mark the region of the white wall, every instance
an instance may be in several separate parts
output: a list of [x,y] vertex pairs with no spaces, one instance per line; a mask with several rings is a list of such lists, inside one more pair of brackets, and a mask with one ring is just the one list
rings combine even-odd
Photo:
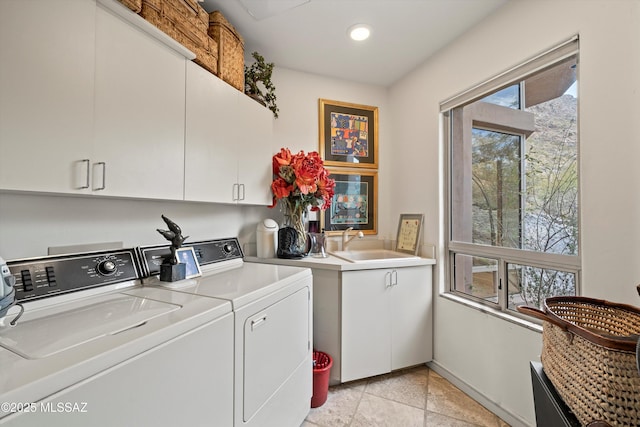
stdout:
[[393,188],[388,180],[390,175],[390,154],[393,150],[394,142],[390,133],[390,112],[388,106],[388,90],[382,87],[343,81],[286,69],[276,68],[273,79],[277,90],[277,100],[280,111],[280,118],[276,119],[274,148],[289,147],[293,153],[299,150],[310,151],[319,151],[319,124],[318,99],[322,98],[326,99],[379,107],[379,151],[378,216],[378,235],[367,238],[395,239],[398,217],[392,217],[387,201]]
[[[561,0],[547,1],[517,0],[510,2],[392,87],[390,91],[390,109],[393,115],[394,150],[391,175],[393,187],[402,190],[391,194],[390,204],[398,211],[418,210],[427,212],[426,237],[439,242],[438,287],[444,290],[443,273],[442,152],[438,107],[440,102],[547,49],[577,33],[580,37],[579,108],[581,203],[581,242],[583,295],[640,305],[635,287],[640,281],[640,171],[637,164],[640,154],[640,133],[637,123],[640,111],[640,0]],[[537,360],[541,346],[541,334],[441,297],[435,298],[435,365],[489,405],[496,405],[506,420],[516,425],[535,425],[528,361]]]
[[125,247],[152,244],[161,244],[167,242],[155,229],[166,229],[166,225],[159,215],[163,214],[177,222],[192,241],[213,238],[240,236],[241,240],[247,241],[248,235],[255,232],[255,225],[260,217],[260,210],[265,208],[238,208],[233,206],[195,203],[132,200],[109,198],[36,195],[24,194],[0,194],[0,255],[6,259],[41,256],[47,255],[47,247],[106,242],[123,242]]

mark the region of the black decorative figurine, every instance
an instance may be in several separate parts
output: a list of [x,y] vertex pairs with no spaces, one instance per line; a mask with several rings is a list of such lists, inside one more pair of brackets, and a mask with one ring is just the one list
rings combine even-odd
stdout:
[[174,222],[163,215],[160,215],[170,230],[165,230],[157,229],[158,232],[171,242],[171,248],[170,246],[171,255],[164,260],[160,267],[160,280],[166,282],[172,282],[182,280],[186,277],[186,264],[180,263],[177,257],[177,251],[188,237],[188,236],[183,237],[182,235],[181,228]]

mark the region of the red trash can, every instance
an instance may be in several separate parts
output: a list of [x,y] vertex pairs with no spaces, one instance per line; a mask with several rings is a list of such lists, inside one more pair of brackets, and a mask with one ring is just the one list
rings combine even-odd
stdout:
[[328,393],[330,370],[332,366],[332,359],[328,354],[314,350],[313,355],[313,394],[311,400],[311,407],[314,408],[321,406],[326,402]]

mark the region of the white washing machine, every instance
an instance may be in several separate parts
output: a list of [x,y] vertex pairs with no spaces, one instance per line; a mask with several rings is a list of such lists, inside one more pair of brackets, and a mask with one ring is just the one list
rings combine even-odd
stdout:
[[[184,244],[194,248],[202,269],[202,277],[171,284],[169,288],[178,293],[202,296],[229,301],[233,306],[235,338],[234,372],[234,426],[279,427],[300,427],[309,411],[312,392],[312,280],[311,269],[243,262],[243,255],[236,238]],[[140,249],[147,275],[153,276],[158,273],[158,261],[168,253],[166,248],[149,247]],[[153,277],[144,281],[150,286],[167,285]]]
[[178,425],[227,427],[233,424],[233,318],[231,302],[141,286],[135,252],[131,249],[12,261],[7,264],[16,281],[14,286],[18,301],[24,305],[24,314],[13,327],[9,322],[16,317],[18,307],[13,307],[0,323],[0,425],[21,427],[30,426],[174,426]]

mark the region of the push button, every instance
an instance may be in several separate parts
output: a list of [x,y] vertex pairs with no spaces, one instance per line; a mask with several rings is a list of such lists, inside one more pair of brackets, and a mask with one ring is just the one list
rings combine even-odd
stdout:
[[24,292],[28,292],[33,290],[33,284],[30,272],[29,270],[23,270],[21,271],[21,275],[23,286]]
[[49,266],[51,267],[46,267],[45,270],[47,275],[47,279],[49,287],[52,287],[57,286],[56,276],[55,274],[54,267]]

